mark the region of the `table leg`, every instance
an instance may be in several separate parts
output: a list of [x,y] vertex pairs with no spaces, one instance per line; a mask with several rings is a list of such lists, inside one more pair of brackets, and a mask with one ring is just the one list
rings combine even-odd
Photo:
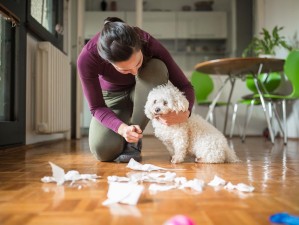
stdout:
[[255,85],[259,94],[259,95],[262,105],[266,118],[270,135],[271,142],[274,144],[274,136],[272,127],[268,111],[267,110],[264,98],[261,90],[260,87],[258,79],[258,75],[262,70],[263,65],[261,63],[259,69],[259,70],[257,74],[253,74],[253,78],[254,78]]
[[284,130],[283,134],[284,132],[284,143],[286,146],[287,142],[287,128],[286,113],[286,101],[285,99],[283,100],[282,101],[283,117]]
[[[287,144],[287,133],[286,135],[287,130],[286,115],[286,103],[284,99],[281,103],[282,105],[282,111],[283,117],[281,122],[281,117],[279,115],[277,111],[276,105],[274,104],[273,103],[273,108],[272,106],[276,119],[276,120],[279,126],[281,132],[282,132],[284,140],[284,144]],[[282,124],[283,122],[283,126]]]
[[229,108],[231,104],[231,99],[234,88],[235,82],[236,81],[235,77],[229,76],[231,84],[231,91],[230,89],[229,97],[227,103],[226,109],[225,120],[224,124],[223,133],[225,136],[226,132],[227,122],[229,110]]
[[228,81],[229,81],[230,77],[228,77],[224,82],[220,88],[219,89],[217,93],[215,98],[213,100],[209,107],[209,110],[206,116],[206,120],[208,120],[215,107],[218,100],[223,91],[223,89]]

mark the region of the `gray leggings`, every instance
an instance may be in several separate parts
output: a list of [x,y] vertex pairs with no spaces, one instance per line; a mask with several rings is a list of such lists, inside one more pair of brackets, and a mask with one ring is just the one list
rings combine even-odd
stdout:
[[[125,124],[135,124],[140,126],[143,131],[148,123],[148,119],[144,113],[144,106],[146,102],[148,94],[151,90],[153,88],[161,84],[164,84],[168,82],[168,71],[166,65],[161,60],[155,59],[150,59],[147,63],[140,71],[136,79],[136,83],[134,88],[130,90],[118,92],[113,92],[103,91],[103,96],[106,104]],[[89,142],[90,150],[97,159],[101,161],[112,161],[119,156],[123,149],[125,144],[125,139],[120,135],[109,129],[104,126],[93,117],[92,118],[89,130]]]

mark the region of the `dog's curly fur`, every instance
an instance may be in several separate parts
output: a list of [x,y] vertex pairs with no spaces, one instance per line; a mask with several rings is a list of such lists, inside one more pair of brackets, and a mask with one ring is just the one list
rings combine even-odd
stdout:
[[161,140],[167,148],[172,157],[171,162],[174,163],[178,163],[183,162],[187,154],[195,156],[195,162],[209,163],[239,162],[238,158],[233,150],[229,147],[226,139],[223,134],[199,115],[192,114],[189,118],[187,122],[169,126],[163,124],[156,118],[158,115],[165,114],[172,111],[176,112],[188,110],[189,102],[180,90],[170,83],[165,85],[161,85],[155,88],[149,93],[145,107],[145,114],[152,122],[154,129],[155,136]]

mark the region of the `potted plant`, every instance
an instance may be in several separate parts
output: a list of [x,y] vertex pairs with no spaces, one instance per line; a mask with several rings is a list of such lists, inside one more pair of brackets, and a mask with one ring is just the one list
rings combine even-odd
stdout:
[[264,28],[263,27],[262,32],[260,32],[261,37],[260,38],[256,37],[254,37],[248,46],[243,52],[242,56],[244,57],[251,56],[272,55],[273,57],[275,54],[275,49],[278,47],[282,47],[290,51],[291,47],[286,43],[285,38],[285,37],[280,35],[279,32],[284,28],[282,27],[275,26],[271,32]]

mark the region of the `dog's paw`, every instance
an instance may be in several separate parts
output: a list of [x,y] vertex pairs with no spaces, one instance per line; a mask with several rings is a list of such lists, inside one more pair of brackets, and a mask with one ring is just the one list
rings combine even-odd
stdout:
[[176,156],[174,155],[171,160],[171,164],[172,162],[174,164],[183,162],[184,159]]

